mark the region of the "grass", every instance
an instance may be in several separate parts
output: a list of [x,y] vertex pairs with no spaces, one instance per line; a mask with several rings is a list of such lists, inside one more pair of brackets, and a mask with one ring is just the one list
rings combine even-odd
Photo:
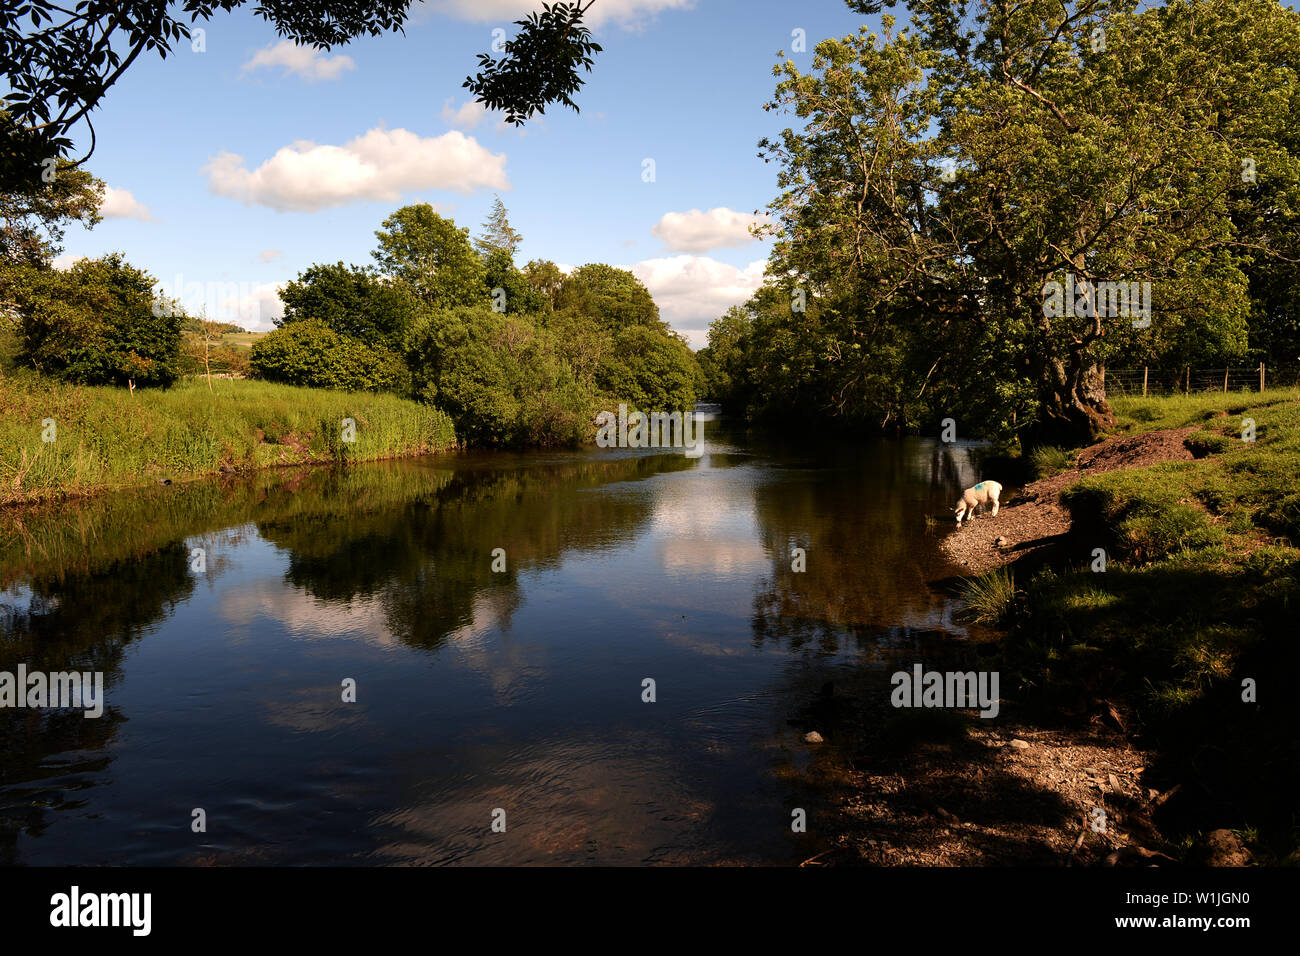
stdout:
[[1033,449],[1030,456],[1036,477],[1045,478],[1058,473],[1069,467],[1071,457],[1069,452],[1055,446],[1040,446]]
[[245,332],[241,333],[225,333],[221,339],[221,344],[240,349],[250,349],[253,344],[269,333],[264,332]]
[[[1300,783],[1300,707],[1289,683],[1300,667],[1294,615],[1300,608],[1300,398],[1294,389],[1263,393],[1113,400],[1119,435],[1194,426],[1185,444],[1198,458],[1092,475],[1066,488],[1061,499],[1072,515],[1072,563],[1041,570],[1006,608],[998,585],[977,585],[981,606],[1010,624],[1007,665],[1028,699],[1084,715],[1105,702],[1122,702],[1160,746],[1156,768],[1170,783],[1192,779],[1176,829],[1254,828],[1262,859],[1298,861],[1293,795]],[[1268,688],[1267,705],[1242,699],[1248,679]],[[1086,556],[1097,546],[1107,551],[1105,572],[1094,573]]]
[[961,587],[961,597],[966,603],[966,614],[971,620],[993,624],[999,623],[1007,617],[1013,607],[1015,596],[1014,574],[1010,566],[1004,566],[990,572],[965,580]]
[[[30,503],[215,474],[223,469],[241,471],[297,463],[350,460],[367,461],[439,452],[456,445],[451,419],[439,410],[391,395],[337,392],[241,380],[214,380],[211,393],[205,380],[189,381],[165,391],[67,386],[21,373],[0,379],[0,504]],[[342,442],[343,419],[355,421],[355,442]],[[42,441],[42,433],[55,437],[53,442]],[[43,424],[53,419],[53,431]]]

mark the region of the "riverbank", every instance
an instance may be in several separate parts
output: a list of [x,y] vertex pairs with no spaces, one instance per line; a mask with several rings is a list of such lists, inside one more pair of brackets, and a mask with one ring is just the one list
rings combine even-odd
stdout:
[[[450,418],[437,409],[391,395],[330,391],[235,379],[190,381],[164,391],[63,385],[29,375],[0,377],[0,505],[22,505],[271,467],[347,460],[372,461],[443,452],[458,444]],[[355,427],[347,429],[343,420],[351,419]]]
[[1000,514],[948,532],[940,545],[959,573],[951,586],[967,600],[969,614],[999,628],[1003,636],[981,648],[981,666],[1001,671],[1004,712],[997,722],[957,716],[925,725],[884,714],[842,737],[841,760],[827,760],[824,773],[839,773],[837,843],[821,862],[941,864],[1014,863],[1145,865],[1285,865],[1300,862],[1293,817],[1300,753],[1296,738],[1300,715],[1288,681],[1298,666],[1293,613],[1300,596],[1300,401],[1289,392],[1117,400],[1117,430],[1103,443],[1070,452],[1065,467],[1007,495]]

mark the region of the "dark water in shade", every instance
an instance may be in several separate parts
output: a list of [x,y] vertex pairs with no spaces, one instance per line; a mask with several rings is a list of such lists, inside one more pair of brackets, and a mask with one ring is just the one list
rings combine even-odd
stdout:
[[[778,447],[749,442],[710,423],[704,457],[622,450],[448,456],[417,461],[261,474],[249,479],[168,487],[47,512],[0,515],[0,670],[103,670],[107,708],[97,721],[70,710],[0,709],[0,864],[492,864],[793,863],[818,852],[825,835],[791,833],[791,808],[817,806],[797,775],[810,753],[789,718],[814,682],[842,667],[886,668],[927,640],[962,640],[949,600],[927,583],[947,574],[925,522],[974,476],[964,449],[918,440]],[[791,548],[806,548],[807,572],[791,572]],[[207,833],[191,830],[192,809],[206,810]],[[343,679],[356,680],[357,703],[341,701]],[[656,681],[657,702],[642,702],[642,679]],[[490,831],[496,808],[506,812],[506,833]],[[491,571],[495,547],[505,550],[506,572]],[[194,548],[205,549],[206,570],[191,568]]]

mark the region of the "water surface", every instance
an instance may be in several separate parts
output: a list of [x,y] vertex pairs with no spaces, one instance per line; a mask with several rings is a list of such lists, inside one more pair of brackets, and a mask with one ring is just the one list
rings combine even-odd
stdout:
[[[496,864],[793,863],[812,855],[830,834],[790,832],[791,808],[817,806],[796,772],[811,758],[790,718],[813,683],[841,668],[888,668],[927,641],[964,639],[950,600],[931,584],[947,573],[924,521],[974,476],[963,449],[918,439],[772,447],[711,425],[703,458],[636,450],[466,454],[348,468],[266,472],[247,479],[174,486],[46,511],[0,515],[0,669],[99,670],[106,676],[106,713],[96,720],[70,710],[0,710],[0,862],[35,864]],[[207,832],[192,831],[193,809],[206,812]],[[806,572],[792,571],[794,548],[805,549]],[[356,702],[343,702],[343,680],[356,681]],[[656,702],[643,702],[644,679],[655,681]],[[505,811],[505,833],[491,831],[495,810]],[[505,571],[492,571],[496,548],[504,549]]]

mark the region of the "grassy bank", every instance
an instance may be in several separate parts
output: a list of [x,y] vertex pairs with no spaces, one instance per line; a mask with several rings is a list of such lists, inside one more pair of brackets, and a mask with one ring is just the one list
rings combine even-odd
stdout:
[[[439,410],[390,395],[336,392],[241,380],[214,380],[211,393],[205,380],[190,381],[165,391],[66,386],[26,374],[0,378],[0,504],[28,503],[203,476],[233,469],[237,471],[300,463],[349,460],[368,461],[443,451],[457,443],[450,419]],[[354,441],[345,441],[342,422],[350,418],[355,422]],[[45,425],[52,418],[53,432]]]
[[[1184,443],[1198,458],[1114,471],[1085,478],[1061,493],[1073,524],[1064,559],[1026,579],[1018,572],[1014,597],[999,608],[1008,628],[1007,662],[1025,699],[1065,714],[1094,717],[1115,706],[1162,757],[1151,773],[1152,787],[1182,789],[1163,809],[1162,831],[1189,842],[1206,830],[1223,827],[1250,834],[1261,860],[1299,862],[1300,820],[1294,795],[1300,782],[1300,709],[1291,682],[1300,666],[1295,616],[1300,600],[1300,405],[1294,389],[1272,393],[1116,400],[1119,434],[1192,427]],[[1099,546],[1107,553],[1104,573],[1094,571],[1089,558]]]

